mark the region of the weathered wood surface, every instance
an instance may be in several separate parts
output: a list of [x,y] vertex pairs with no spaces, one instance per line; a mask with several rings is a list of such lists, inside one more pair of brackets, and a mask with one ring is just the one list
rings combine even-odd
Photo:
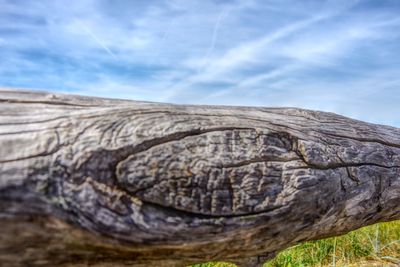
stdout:
[[225,260],[252,266],[290,245],[303,241],[341,234],[368,224],[400,218],[400,130],[392,127],[370,124],[329,113],[289,108],[261,108],[172,105],[20,91],[0,90],[0,262],[5,266],[177,266],[211,260]]

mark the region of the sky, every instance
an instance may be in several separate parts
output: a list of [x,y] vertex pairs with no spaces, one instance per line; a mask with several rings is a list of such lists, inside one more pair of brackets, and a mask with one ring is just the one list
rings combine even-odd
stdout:
[[400,1],[396,0],[231,0],[109,0],[78,0],[74,1],[46,0],[0,0],[0,87],[30,89],[106,97],[188,104],[207,104],[284,107],[297,107],[328,111],[375,123],[400,126]]

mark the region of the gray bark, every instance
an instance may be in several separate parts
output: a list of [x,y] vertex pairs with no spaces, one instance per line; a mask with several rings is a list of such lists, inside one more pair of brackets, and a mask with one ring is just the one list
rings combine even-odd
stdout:
[[400,129],[358,121],[330,113],[290,108],[272,108],[174,105],[21,91],[0,90],[0,262],[7,266],[179,266],[212,260],[236,261],[244,266],[253,266],[291,245],[304,241],[339,235],[366,225],[400,218]]

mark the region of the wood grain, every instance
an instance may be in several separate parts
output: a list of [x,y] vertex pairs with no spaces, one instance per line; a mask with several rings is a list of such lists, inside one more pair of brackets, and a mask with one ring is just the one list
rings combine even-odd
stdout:
[[5,266],[179,266],[212,260],[233,261],[244,266],[256,266],[288,246],[304,241],[342,234],[366,225],[400,218],[400,129],[366,123],[330,113],[290,108],[277,108],[177,105],[98,98],[2,89],[0,95],[0,261]]

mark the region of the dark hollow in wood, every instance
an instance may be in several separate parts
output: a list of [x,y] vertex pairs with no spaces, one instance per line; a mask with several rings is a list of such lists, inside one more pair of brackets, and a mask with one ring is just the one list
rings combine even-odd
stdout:
[[179,266],[212,260],[233,261],[244,266],[255,266],[288,246],[304,241],[342,234],[366,225],[400,218],[400,129],[366,123],[330,113],[290,108],[272,108],[176,105],[107,99],[23,91],[0,90],[0,262],[5,266]]

